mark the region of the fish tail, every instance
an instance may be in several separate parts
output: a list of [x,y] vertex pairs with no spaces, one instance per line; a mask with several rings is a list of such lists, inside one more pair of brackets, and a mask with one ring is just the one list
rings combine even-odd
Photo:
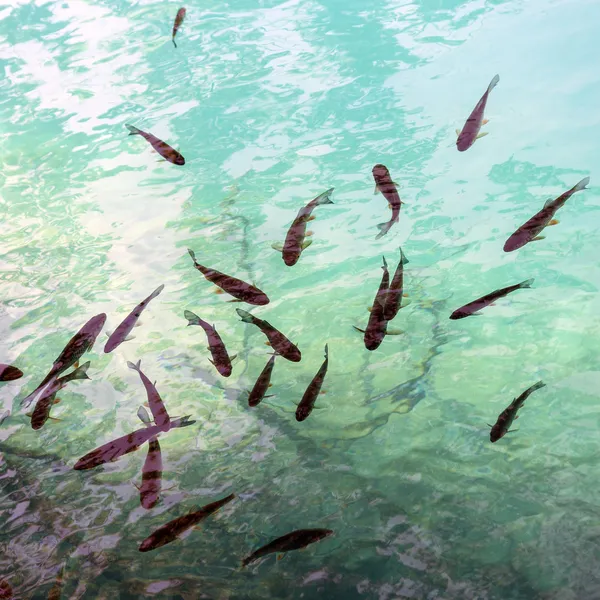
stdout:
[[491,92],[496,85],[498,84],[499,80],[499,76],[500,75],[496,74],[489,84],[487,92]]
[[390,221],[383,223],[378,224],[377,226],[380,231],[376,237],[377,240],[387,234],[394,222],[395,221],[391,220]]
[[400,253],[400,261],[402,265],[409,263],[408,259],[405,256],[403,252],[401,247],[399,247]]
[[240,317],[243,322],[251,323],[253,322],[253,318],[251,314],[241,309],[237,308],[236,311]]
[[87,360],[87,362],[77,368],[73,373],[73,378],[76,379],[89,379],[91,378],[87,375],[87,371],[90,366],[91,362]]
[[151,300],[155,298],[161,293],[165,286],[162,284],[149,296],[148,300]]
[[382,257],[383,259],[383,264],[382,269],[387,269],[388,266],[384,256]]
[[580,181],[580,182],[576,184],[573,189],[575,191],[580,191],[588,188],[585,187],[589,184],[590,178],[589,176]]
[[531,288],[532,285],[534,281],[534,278],[531,278],[527,280],[522,282],[519,284],[519,288]]
[[135,364],[129,361],[127,361],[127,364],[129,368],[138,372],[140,372],[141,366],[141,360],[140,358],[136,364],[135,362]]
[[324,353],[325,353],[324,355],[327,360],[328,358],[328,344],[325,345]]
[[139,134],[141,135],[142,131],[137,128],[129,124],[125,124],[125,125],[129,130],[130,131],[129,135],[134,135]]
[[175,36],[173,36],[172,41],[175,48],[177,48],[177,45],[175,41]]
[[188,248],[188,252],[190,256],[194,262],[196,265],[197,263],[194,251]]
[[329,204],[333,204],[333,202],[330,198],[331,195],[335,188],[331,188],[319,196],[316,204],[319,205]]
[[532,392],[537,390],[546,386],[546,385],[543,381],[539,381],[533,385],[530,389]]
[[184,317],[189,320],[188,321],[188,326],[193,325],[201,325],[202,321],[196,314],[190,311],[186,310],[184,312]]

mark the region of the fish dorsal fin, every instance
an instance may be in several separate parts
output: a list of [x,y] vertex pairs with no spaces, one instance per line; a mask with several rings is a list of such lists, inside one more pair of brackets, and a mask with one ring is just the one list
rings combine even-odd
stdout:
[[552,203],[554,199],[552,198],[550,198],[546,200],[544,204],[544,208],[548,208]]

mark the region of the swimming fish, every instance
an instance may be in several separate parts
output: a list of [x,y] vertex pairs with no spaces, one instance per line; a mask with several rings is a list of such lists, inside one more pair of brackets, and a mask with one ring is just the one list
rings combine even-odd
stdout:
[[271,395],[265,395],[270,385],[270,381],[274,365],[275,359],[278,354],[274,353],[269,360],[256,381],[248,397],[248,405],[251,407],[255,407],[265,398],[273,397]]
[[254,286],[236,278],[222,273],[213,269],[208,268],[201,265],[196,261],[195,254],[191,249],[187,249],[194,263],[194,267],[203,274],[205,278],[223,290],[241,301],[255,305],[265,305],[269,303],[269,299],[266,294]]
[[161,547],[175,540],[183,533],[190,528],[194,526],[230,502],[235,498],[235,493],[230,495],[218,501],[206,505],[199,510],[177,518],[169,522],[153,532],[151,535],[142,542],[139,548],[139,552],[147,552]]
[[[95,449],[79,459],[73,467],[76,470],[87,470],[117,459],[126,454],[136,450],[151,438],[159,434],[163,431],[160,427],[155,425],[137,430],[107,443]],[[170,429],[181,427],[186,427],[195,423],[196,421],[189,421],[190,415],[171,420],[170,423]]]
[[127,363],[129,368],[138,372],[147,393],[148,404],[152,413],[156,426],[158,426],[161,431],[168,431],[171,427],[170,422],[170,418],[167,412],[164,404],[155,386],[141,370],[141,359],[135,364],[129,361]]
[[175,37],[179,28],[181,25],[186,15],[186,9],[182,7],[178,11],[176,15],[172,32],[172,40],[173,44],[177,49],[177,45],[175,42]]
[[165,142],[150,133],[145,132],[129,124],[124,124],[130,131],[129,135],[140,135],[150,143],[156,152],[162,156],[167,161],[180,166],[185,165],[185,159],[180,153]]
[[376,238],[378,239],[387,234],[394,223],[398,222],[402,203],[397,190],[397,184],[391,180],[391,176],[387,167],[381,164],[377,164],[373,167],[372,172],[375,182],[375,195],[380,191],[388,202],[389,206],[392,210],[392,216],[389,222],[377,224],[380,231]]
[[316,400],[320,392],[328,367],[328,346],[326,343],[325,348],[325,359],[317,373],[307,388],[296,410],[296,420],[300,422],[306,419],[312,411]]
[[505,252],[510,252],[519,249],[531,241],[544,239],[544,236],[538,236],[546,226],[557,224],[559,222],[553,219],[554,215],[574,193],[585,189],[591,178],[586,177],[569,190],[554,200],[548,200],[542,209],[516,230],[506,241],[503,248]]
[[231,360],[228,354],[225,346],[221,338],[215,328],[192,312],[187,310],[184,313],[185,318],[188,319],[188,326],[193,325],[198,325],[202,327],[206,333],[209,345],[208,349],[211,353],[213,360],[209,360],[223,377],[230,377],[232,370]]
[[35,390],[21,401],[21,406],[28,406],[38,397],[44,393],[49,385],[61,374],[76,363],[77,363],[84,353],[91,350],[96,339],[105,324],[107,316],[104,312],[90,319],[68,343],[53,364],[52,368],[44,379]]
[[495,424],[491,426],[490,437],[490,441],[493,443],[503,437],[509,430],[514,420],[518,418],[517,412],[529,396],[531,394],[535,391],[545,386],[544,382],[540,381],[535,384],[523,392],[519,397],[515,398],[512,402],[499,416]]
[[251,323],[257,326],[267,337],[271,346],[276,352],[284,358],[293,362],[299,362],[301,359],[301,352],[287,337],[275,328],[269,322],[260,319],[243,310],[238,308],[236,310],[242,321],[247,323]]
[[385,304],[383,318],[388,322],[394,319],[400,309],[403,293],[403,275],[404,265],[410,262],[406,258],[401,248],[399,248],[400,252],[400,260],[389,287],[385,296]]
[[148,303],[159,295],[164,288],[164,284],[156,289],[151,295],[137,305],[133,310],[121,323],[110,336],[104,348],[104,353],[110,353],[117,347],[124,342],[129,334],[135,326],[144,309],[147,307]]
[[303,548],[309,545],[332,535],[334,532],[328,529],[303,529],[293,531],[276,539],[255,551],[242,561],[242,566],[244,567],[264,556],[273,553],[282,553]]
[[5,364],[0,364],[0,381],[3,382],[8,381],[12,381],[20,378],[23,376],[23,372],[19,369],[11,365]]
[[494,301],[507,295],[519,289],[526,288],[530,288],[534,280],[535,279],[531,278],[518,284],[496,290],[457,309],[448,317],[453,320],[461,319],[469,316],[481,314],[476,311],[478,311],[493,303]]
[[463,127],[462,131],[456,131],[458,136],[456,143],[458,151],[463,152],[472,146],[475,140],[487,135],[488,132],[480,133],[481,126],[489,121],[483,118],[489,94],[499,82],[499,75],[495,75],[484,94],[479,101],[468,118]]
[[8,581],[4,580],[5,579],[0,579],[0,600],[12,600],[13,596],[13,591],[11,586]]
[[[142,483],[139,487],[136,485],[140,493],[140,502],[142,507],[146,509],[151,509],[158,503],[162,484],[162,471],[163,467],[161,449],[156,435],[148,440],[148,452],[142,470]],[[150,426],[150,420],[147,413],[141,406],[137,416],[148,426]]]
[[[300,210],[289,229],[284,243],[281,249],[284,262],[287,266],[292,266],[296,264],[303,250],[312,243],[312,239],[305,240],[307,234],[306,229],[307,223],[315,218],[312,214],[313,210],[318,206],[328,204],[333,204],[330,198],[334,188],[331,188],[315,198]],[[280,251],[278,243],[271,246]],[[307,235],[311,235],[310,231]]]

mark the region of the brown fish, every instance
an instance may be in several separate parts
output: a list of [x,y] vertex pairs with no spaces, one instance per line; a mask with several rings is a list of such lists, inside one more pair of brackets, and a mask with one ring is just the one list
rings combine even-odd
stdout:
[[306,419],[312,411],[316,400],[320,392],[328,367],[328,346],[326,343],[325,348],[325,359],[317,373],[307,388],[296,410],[296,420],[300,422]]
[[168,431],[171,427],[169,416],[163,401],[155,386],[145,374],[141,370],[141,358],[137,363],[127,362],[128,367],[138,373],[147,393],[147,400],[153,416],[155,424],[163,431]]
[[138,489],[140,492],[140,498],[141,506],[146,509],[152,509],[159,501],[162,482],[162,471],[163,467],[161,450],[159,442],[156,436],[149,439],[149,443],[147,456],[142,469],[142,484]]
[[5,364],[0,364],[0,381],[2,382],[15,380],[20,378],[23,376],[23,372],[19,369],[11,365]]
[[404,265],[410,262],[406,258],[401,248],[399,248],[400,252],[400,260],[392,280],[385,297],[385,304],[383,318],[388,322],[394,319],[401,307],[401,303],[403,294],[403,275]]
[[489,121],[483,119],[489,94],[499,82],[499,75],[495,75],[484,94],[475,107],[465,123],[463,127],[462,131],[456,131],[458,137],[456,143],[458,151],[463,152],[470,148],[476,140],[488,134],[486,133],[480,133],[481,126]]
[[8,581],[4,580],[5,579],[0,579],[0,600],[12,600],[13,596],[13,591],[11,586]]
[[251,408],[257,406],[262,400],[274,396],[272,395],[265,395],[270,385],[270,381],[275,360],[277,354],[274,353],[255,382],[255,384],[249,394],[248,399],[248,404]]
[[176,15],[172,32],[172,40],[173,44],[177,49],[177,45],[175,42],[175,37],[179,28],[181,25],[186,15],[186,9],[182,7],[178,11]]
[[397,184],[392,181],[388,168],[382,164],[378,164],[373,167],[372,172],[375,182],[375,194],[381,192],[387,201],[392,211],[392,216],[389,222],[377,224],[377,226],[380,230],[379,234],[375,238],[378,239],[387,234],[394,223],[398,222],[402,203],[397,190]]
[[185,160],[182,155],[168,144],[151,134],[143,131],[129,124],[124,124],[130,131],[129,135],[140,135],[150,143],[156,152],[160,154],[165,160],[173,164],[181,166],[185,164]]

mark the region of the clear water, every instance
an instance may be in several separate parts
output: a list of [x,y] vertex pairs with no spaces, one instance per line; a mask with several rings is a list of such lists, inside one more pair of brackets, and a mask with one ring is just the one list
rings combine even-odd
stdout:
[[[594,170],[600,158],[600,79],[596,55],[600,4],[591,0],[474,1],[446,0],[392,1],[372,5],[354,0],[189,3],[176,50],[169,36],[178,4],[151,1],[57,2],[19,0],[0,8],[0,211],[0,360],[21,367],[26,377],[0,387],[0,411],[13,411],[0,428],[0,572],[19,598],[46,598],[64,564],[63,598],[280,599],[575,600],[600,598],[598,530],[600,369],[598,365],[598,199]],[[146,449],[89,472],[71,470],[76,459],[97,446],[141,426],[135,414],[146,393],[126,361],[140,359],[173,415],[193,414],[198,424],[162,436],[165,493],[156,509],[143,510],[137,489]],[[133,339],[106,356],[104,331],[90,355],[92,380],[70,384],[45,427],[34,432],[18,402],[41,380],[64,345],[89,317],[106,311],[108,331],[162,282],[166,288],[146,311]],[[187,247],[205,264],[256,283],[271,296],[271,304],[252,311],[283,330],[303,351],[302,363],[277,362],[270,399],[251,411],[244,395],[268,359],[263,335],[238,319],[234,307],[192,268]],[[369,353],[352,325],[364,327],[381,275],[381,255],[395,266],[401,244],[408,258],[405,286],[411,300],[392,325],[404,331]],[[588,175],[592,186],[569,200],[545,239],[509,255],[501,251],[506,237],[550,199]],[[139,554],[138,543],[164,522],[234,491],[239,497],[190,536],[154,552]],[[331,186],[335,204],[315,210],[314,241],[295,267],[287,268],[270,244],[282,240],[298,208]],[[331,527],[335,536],[277,562],[273,557],[242,572],[239,561],[250,551],[293,528]],[[203,331],[186,327],[185,308],[215,323],[236,362],[230,379],[220,377],[209,362]],[[487,104],[488,135],[463,154],[456,151],[454,130],[461,127],[495,72],[501,77]],[[373,196],[372,165],[387,164],[405,202],[399,224],[378,241],[376,225],[390,216],[382,196]],[[491,445],[488,426],[513,398],[540,378],[548,384],[523,407],[516,432]],[[489,291],[532,277],[536,282],[473,319],[449,321],[451,310]],[[294,421],[295,406],[322,361],[324,343],[330,344],[330,366],[318,410],[302,423]],[[128,137],[125,122],[146,129],[182,150],[185,167],[164,163],[140,137]]]

